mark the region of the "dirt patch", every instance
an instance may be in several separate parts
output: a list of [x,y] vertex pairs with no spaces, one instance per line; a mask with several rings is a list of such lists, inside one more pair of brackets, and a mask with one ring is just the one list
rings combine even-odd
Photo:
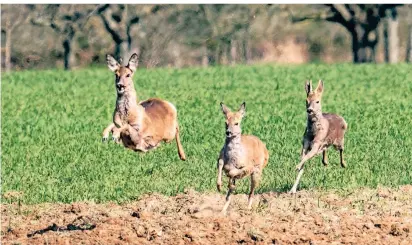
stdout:
[[191,191],[172,197],[154,194],[142,196],[139,200],[121,205],[110,203],[101,204],[89,203],[57,204],[45,204],[20,207],[16,204],[2,205],[2,244],[182,244],[412,244],[412,186],[403,186],[397,189],[379,188],[374,190],[368,189],[357,190],[351,193],[343,193],[311,191],[300,191],[294,196],[284,193],[265,193],[257,196],[252,210],[247,210],[247,196],[243,194],[233,195],[233,201],[225,217],[219,213],[224,203],[224,194],[207,194]]

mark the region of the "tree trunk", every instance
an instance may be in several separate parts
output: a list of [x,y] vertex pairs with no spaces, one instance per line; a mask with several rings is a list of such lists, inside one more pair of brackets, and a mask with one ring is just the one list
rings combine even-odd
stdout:
[[71,61],[73,60],[72,53],[72,46],[73,36],[68,36],[67,38],[63,40],[64,56],[64,69],[66,70],[70,70],[71,68],[72,63]]
[[215,52],[215,64],[213,65],[221,65],[222,63],[223,50],[223,46],[221,42],[222,41],[218,41],[219,43],[217,45]]
[[405,59],[408,63],[412,62],[412,6],[409,6],[408,17],[408,29],[407,38],[406,59]]
[[238,58],[236,57],[238,56],[237,53],[237,44],[236,46],[237,42],[235,40],[231,40],[230,47],[231,64],[234,65],[236,64]]
[[115,53],[114,54],[116,59],[118,59],[122,58],[124,62],[125,61],[127,62],[131,54],[129,54],[130,52],[131,45],[127,44],[129,43],[125,41],[119,41],[121,42],[116,42],[115,51]]
[[386,9],[386,19],[384,22],[384,42],[385,58],[385,62],[393,64],[398,62],[399,50],[398,24],[398,21],[397,12],[396,8]]
[[243,40],[242,41],[243,57],[243,61],[246,65],[249,61],[249,57],[248,46],[248,42],[246,37],[245,36]]
[[202,62],[202,66],[204,67],[208,67],[209,63],[208,52],[208,50],[206,46],[204,47],[203,48]]
[[408,63],[412,62],[412,23],[411,23],[408,28],[408,38],[407,43],[406,58],[406,62],[408,62]]
[[5,44],[5,68],[6,72],[9,72],[11,69],[11,44],[12,46],[11,39],[11,35],[12,31],[10,29],[6,29],[5,32],[6,37]]
[[377,34],[377,30],[365,31],[365,29],[358,24],[351,32],[352,37],[352,41],[353,63],[367,63],[376,62],[375,58],[377,40],[378,38]]

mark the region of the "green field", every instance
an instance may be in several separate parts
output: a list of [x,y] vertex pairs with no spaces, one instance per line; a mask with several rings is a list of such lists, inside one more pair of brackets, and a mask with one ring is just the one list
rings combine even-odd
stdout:
[[[325,90],[323,100],[323,111],[340,113],[346,120],[349,126],[346,136],[346,159],[348,168],[342,169],[339,164],[338,152],[331,149],[329,155],[329,166],[324,168],[319,157],[308,162],[299,188],[348,189],[364,186],[375,187],[379,185],[392,186],[412,183],[412,65],[362,65],[340,64],[331,65],[274,66],[268,65],[206,68],[138,70],[134,78],[139,99],[158,97],[171,101],[178,109],[182,141],[188,160],[184,162],[179,160],[175,143],[163,145],[155,151],[143,154],[133,152],[113,143],[105,144],[101,143],[101,132],[110,122],[116,98],[113,75],[107,68],[95,68],[70,72],[58,71],[28,71],[2,74],[2,116],[2,167],[2,192],[13,191],[23,191],[23,203],[68,202],[83,200],[106,201],[127,201],[149,192],[158,192],[169,196],[190,188],[200,191],[215,191],[216,175],[216,160],[224,141],[224,119],[218,102],[223,101],[234,110],[242,101],[246,101],[247,116],[243,121],[242,128],[244,133],[257,135],[266,143],[270,153],[269,163],[263,174],[263,179],[258,192],[285,191],[291,187],[296,175],[295,166],[299,161],[300,145],[306,122],[304,81],[310,77],[316,84],[319,77],[325,81]],[[249,178],[238,182],[237,192],[248,192]]]

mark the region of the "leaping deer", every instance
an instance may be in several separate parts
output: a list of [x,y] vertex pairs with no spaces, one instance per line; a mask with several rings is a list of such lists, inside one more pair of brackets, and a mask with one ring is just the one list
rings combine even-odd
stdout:
[[248,208],[251,208],[255,188],[259,186],[263,169],[267,166],[269,157],[268,151],[265,145],[258,137],[251,135],[241,135],[241,121],[245,114],[245,103],[243,103],[237,112],[233,112],[221,102],[221,107],[226,120],[225,124],[226,130],[226,138],[225,143],[220,153],[218,160],[218,167],[217,188],[220,192],[222,183],[222,169],[229,178],[228,191],[226,197],[226,202],[221,213],[225,213],[230,203],[230,197],[235,188],[235,180],[240,179],[246,176],[251,176],[251,185],[248,202]]
[[344,145],[344,136],[347,129],[347,124],[344,119],[344,118],[336,114],[328,113],[322,113],[321,106],[321,100],[324,88],[324,83],[320,80],[315,91],[313,91],[312,82],[310,81],[306,81],[305,88],[307,96],[306,102],[307,118],[307,124],[303,138],[300,163],[295,167],[298,172],[296,180],[290,192],[291,194],[296,193],[298,184],[303,172],[305,162],[312,158],[318,154],[323,153],[322,161],[325,166],[327,166],[328,162],[326,150],[333,145],[340,153],[340,163],[342,167],[347,167],[343,157]]
[[156,98],[152,98],[138,103],[133,81],[133,76],[136,70],[138,63],[138,58],[137,54],[133,54],[129,60],[128,64],[125,66],[120,65],[111,55],[107,55],[106,59],[109,69],[115,73],[115,84],[117,92],[117,96],[116,105],[113,116],[113,121],[103,132],[103,141],[107,140],[111,131],[112,133],[112,139],[117,142],[121,141],[125,147],[138,151],[145,152],[158,147],[162,141],[167,143],[176,138],[178,153],[181,160],[187,159],[180,141],[176,107],[170,102]]

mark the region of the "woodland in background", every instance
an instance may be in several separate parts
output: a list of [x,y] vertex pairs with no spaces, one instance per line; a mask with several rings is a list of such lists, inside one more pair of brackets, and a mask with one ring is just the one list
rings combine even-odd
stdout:
[[349,62],[360,63],[383,62],[392,63],[412,61],[412,5],[388,4],[373,4],[277,5],[148,5],[103,4],[99,5],[66,5],[1,5],[1,58],[2,68],[8,70],[59,68],[70,69],[104,63],[106,53],[111,53],[116,57],[125,59],[134,52],[139,53],[140,67],[177,67],[242,64],[261,62],[292,63],[321,62]]

